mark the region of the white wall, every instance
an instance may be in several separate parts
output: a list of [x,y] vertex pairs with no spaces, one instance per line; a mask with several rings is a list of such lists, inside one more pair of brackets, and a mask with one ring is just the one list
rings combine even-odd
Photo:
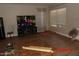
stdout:
[[[31,6],[33,5],[29,6],[25,5],[11,4],[0,4],[0,16],[3,17],[4,24],[5,30],[5,34],[8,34],[6,33],[13,30],[14,34],[14,36],[15,36],[19,35],[17,33],[17,21],[16,16],[23,15],[35,15],[37,17],[38,12],[37,14],[37,8],[47,8],[47,6]],[[37,24],[39,23],[37,20],[41,20],[37,18],[36,20],[37,23],[35,24],[39,26],[37,28],[41,26]],[[47,26],[47,25],[46,24],[46,26]],[[7,38],[7,35],[6,36]]]

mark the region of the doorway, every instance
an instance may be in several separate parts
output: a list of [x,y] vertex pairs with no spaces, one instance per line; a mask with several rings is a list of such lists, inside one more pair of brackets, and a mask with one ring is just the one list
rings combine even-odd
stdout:
[[5,38],[5,34],[4,27],[3,19],[4,18],[0,17],[0,39]]

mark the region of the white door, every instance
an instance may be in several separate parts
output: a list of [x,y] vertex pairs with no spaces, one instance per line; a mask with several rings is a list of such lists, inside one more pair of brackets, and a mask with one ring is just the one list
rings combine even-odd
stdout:
[[46,12],[42,11],[38,12],[37,11],[36,19],[37,31],[40,32],[44,32],[46,29]]

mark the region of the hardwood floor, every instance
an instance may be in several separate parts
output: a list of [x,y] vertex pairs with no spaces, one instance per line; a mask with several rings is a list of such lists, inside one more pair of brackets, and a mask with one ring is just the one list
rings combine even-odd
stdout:
[[[74,55],[78,56],[79,54],[79,41],[74,40],[76,41],[74,41],[69,38],[59,35],[53,32],[47,31],[48,32],[44,32],[35,34],[28,35],[21,37],[16,37],[4,39],[0,39],[0,52],[3,52],[5,47],[7,46],[5,45],[9,42],[13,42],[14,43],[14,47],[17,52],[16,52],[15,56],[45,56],[43,55],[50,56],[54,56],[52,55],[57,56],[76,56]],[[55,51],[54,54],[44,52],[32,51],[28,50],[24,50],[23,51],[22,46],[32,46],[30,45],[34,46],[49,47],[53,48],[51,49]],[[70,49],[69,48],[73,50],[70,50],[70,51],[66,49],[65,51],[65,48],[66,48]]]

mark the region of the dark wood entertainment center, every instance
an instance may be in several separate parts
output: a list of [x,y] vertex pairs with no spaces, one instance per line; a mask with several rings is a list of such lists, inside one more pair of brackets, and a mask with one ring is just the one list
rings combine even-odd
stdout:
[[35,16],[32,15],[28,16],[24,15],[26,16],[17,16],[17,20],[18,32],[18,36],[21,36],[32,33],[36,33],[37,31],[36,23],[35,20]]

